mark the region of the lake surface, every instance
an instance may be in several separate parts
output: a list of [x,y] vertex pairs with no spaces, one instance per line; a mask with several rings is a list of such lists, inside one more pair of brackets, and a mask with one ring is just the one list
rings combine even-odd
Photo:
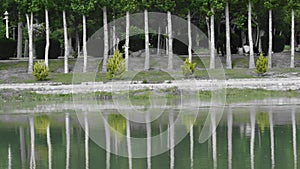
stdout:
[[[300,154],[300,107],[297,101],[288,101],[288,99],[281,100],[255,101],[247,103],[233,104],[226,106],[219,122],[216,115],[209,115],[207,107],[200,107],[196,120],[193,115],[194,110],[180,110],[175,107],[167,107],[158,117],[153,113],[137,113],[134,119],[151,119],[155,115],[151,124],[144,124],[128,120],[114,109],[103,108],[96,112],[88,109],[75,111],[68,107],[68,104],[39,105],[34,108],[26,109],[15,108],[10,110],[6,109],[0,115],[0,168],[33,169],[44,169],[48,168],[59,169],[142,169],[150,168],[157,169],[196,169],[200,168],[225,169],[237,168],[252,169],[285,168],[294,169],[299,168]],[[211,127],[217,127],[211,133],[210,137],[201,144],[198,139],[205,128],[206,119],[211,122]],[[158,136],[156,140],[147,139],[140,145],[136,144],[132,138],[148,138]],[[146,155],[142,158],[134,158],[138,149],[143,149],[140,153]],[[100,114],[105,119],[101,122],[94,119]],[[182,138],[176,138],[181,132],[185,133]],[[161,155],[150,156],[161,151]],[[158,134],[166,132],[166,137]],[[163,152],[164,147],[170,148]],[[274,102],[271,106],[268,102]],[[124,111],[130,113],[130,109]],[[174,129],[170,128],[174,124]]]

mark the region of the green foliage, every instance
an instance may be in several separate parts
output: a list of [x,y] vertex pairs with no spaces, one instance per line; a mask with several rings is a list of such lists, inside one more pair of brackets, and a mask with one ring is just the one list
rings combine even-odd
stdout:
[[43,135],[47,134],[46,133],[47,126],[50,125],[50,120],[49,116],[45,115],[40,115],[42,116],[38,116],[34,117],[34,125],[37,133]]
[[[61,50],[60,43],[58,40],[54,39],[51,38],[50,41],[49,58],[50,59],[57,59],[60,54]],[[36,55],[37,59],[44,59],[45,57],[45,50],[46,40],[44,39],[40,39],[35,42],[36,51]]]
[[97,2],[97,0],[71,0],[71,9],[75,12],[76,12],[80,14],[86,15],[90,13],[89,12],[95,9],[95,5]]
[[268,59],[265,57],[264,57],[262,53],[261,53],[259,58],[257,59],[256,64],[255,72],[260,75],[265,74],[263,73],[267,72],[267,67]]
[[14,40],[10,39],[0,39],[0,58],[1,60],[6,59],[8,59],[16,54],[17,44],[18,43]]
[[120,78],[123,74],[125,71],[125,65],[123,57],[122,59],[122,55],[117,49],[114,54],[111,58],[108,59],[107,68],[107,76],[109,79],[116,78]]
[[41,81],[45,80],[47,78],[49,70],[44,62],[45,61],[39,61],[35,63],[34,66],[33,75],[35,76],[36,80]]
[[196,63],[192,63],[192,61],[190,64],[188,57],[184,62],[184,63],[181,67],[183,75],[186,77],[188,77],[194,74],[195,71]]

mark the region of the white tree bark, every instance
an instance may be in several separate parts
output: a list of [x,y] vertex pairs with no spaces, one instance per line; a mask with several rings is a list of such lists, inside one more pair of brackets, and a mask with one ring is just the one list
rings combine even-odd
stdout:
[[128,10],[126,13],[126,35],[125,39],[126,37],[125,42],[125,67],[127,72],[129,69],[129,65],[128,67],[129,61],[128,63],[129,55],[129,41],[130,25],[130,15]]
[[46,30],[46,40],[45,55],[45,64],[48,68],[48,59],[49,55],[50,41],[50,37],[49,22],[48,9],[45,9],[45,14]]
[[169,11],[167,12],[168,22],[168,45],[169,43],[168,48],[168,69],[171,70],[173,69],[173,43],[172,28],[172,23],[171,12]]
[[111,141],[110,137],[111,139],[110,128],[108,122],[108,118],[106,114],[104,116],[105,120],[104,125],[105,132],[106,148],[106,168],[109,169],[110,169],[110,155]]
[[206,21],[208,36],[208,42],[209,54],[211,50],[211,37],[210,28],[209,17],[206,17]]
[[116,43],[116,28],[115,21],[115,17],[113,17],[113,26],[112,30],[113,40],[112,39],[113,43],[112,45],[113,47],[113,54],[115,52],[117,48]]
[[68,73],[69,72],[68,63],[69,51],[68,36],[67,24],[66,17],[66,13],[64,9],[63,14],[63,20],[64,36],[64,49],[65,47],[64,52],[64,73]]
[[145,32],[145,61],[144,70],[149,70],[150,66],[150,60],[149,45],[149,32],[148,17],[148,12],[146,8],[144,11]]
[[231,53],[231,49],[230,36],[230,23],[229,16],[230,18],[229,13],[229,4],[228,0],[226,2],[225,12],[226,20],[226,61],[227,69],[232,69]]
[[232,169],[232,126],[233,122],[232,121],[233,117],[232,114],[232,110],[230,106],[229,109],[227,119],[228,130],[227,134],[228,138],[228,169]]
[[268,56],[268,68],[272,68],[272,44],[273,46],[272,39],[273,39],[272,36],[273,36],[272,29],[272,11],[273,10],[269,9],[269,41]]
[[83,55],[84,59],[83,72],[87,72],[87,42],[86,42],[87,40],[86,35],[87,37],[86,32],[86,17],[87,16],[83,15]]
[[26,14],[27,24],[28,29],[29,45],[29,57],[28,70],[28,74],[32,74],[33,70],[33,14],[31,11],[30,17],[30,19],[28,14]]
[[157,49],[157,58],[160,54],[160,50],[161,36],[161,28],[159,25],[158,29],[158,33],[157,37],[158,35]]
[[88,121],[86,113],[84,118],[85,130],[85,169],[89,169],[89,126]]
[[107,10],[105,6],[103,8],[103,17],[104,33],[104,52],[103,63],[102,72],[106,72],[107,70],[107,66],[108,56],[109,48],[108,35],[108,31],[107,16]]
[[33,117],[29,117],[30,133],[30,141],[31,145],[30,148],[31,146],[30,153],[30,169],[35,169],[36,167],[35,151],[35,134],[34,123],[34,119]]
[[249,69],[253,69],[255,68],[254,57],[253,44],[252,29],[252,5],[251,1],[249,1],[248,8],[248,33],[249,39],[248,37],[249,41],[250,52],[249,61]]
[[292,134],[293,144],[293,148],[294,164],[294,169],[297,169],[297,129],[296,131],[297,127],[296,122],[295,112],[295,108],[293,108],[291,113],[292,123]]
[[256,118],[255,111],[253,110],[251,110],[250,115],[251,131],[250,146],[250,155],[251,169],[254,169],[255,167],[254,165],[255,161],[255,157],[254,159],[255,154],[254,149],[255,143],[254,145],[255,141],[255,128]]
[[188,23],[188,47],[189,61],[191,64],[192,60],[192,39],[191,24],[191,18],[190,11],[188,11],[188,17],[187,15]]
[[18,40],[17,45],[17,58],[21,58],[22,56],[22,46],[23,34],[23,30],[22,32],[23,28],[22,27],[23,23],[21,21],[21,17],[19,13],[18,31],[18,37],[17,42]]
[[[210,18],[210,37],[211,35],[210,40],[210,69],[215,69],[215,40],[214,25],[214,16],[213,14]],[[214,8],[211,8],[211,10],[214,14]]]
[[294,68],[295,66],[294,62],[295,52],[295,16],[294,9],[292,9],[291,16],[291,59],[290,68]]
[[146,128],[147,132],[146,130],[147,136],[147,168],[150,169],[151,169],[151,147],[152,149],[151,144],[151,122],[150,113],[146,113]]

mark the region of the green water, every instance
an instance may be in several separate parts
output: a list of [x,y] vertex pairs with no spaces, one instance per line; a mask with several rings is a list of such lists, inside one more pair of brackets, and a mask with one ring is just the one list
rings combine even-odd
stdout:
[[[81,125],[77,115],[73,111],[34,113],[12,113],[8,111],[0,115],[0,169],[12,168],[21,169],[30,168],[45,169],[49,168],[58,169],[125,169],[145,169],[149,166],[153,169],[198,169],[213,168],[224,169],[228,168],[245,169],[252,168],[261,169],[276,168],[280,169],[285,168],[291,169],[300,167],[299,161],[300,155],[300,107],[296,105],[282,105],[264,106],[255,104],[250,106],[230,106],[226,107],[216,130],[209,139],[203,143],[199,143],[199,137],[206,119],[208,110],[201,109],[197,118],[194,122],[186,110],[178,125],[188,130],[191,125],[193,134],[188,133],[179,144],[162,154],[146,158],[130,158],[108,153],[94,142],[87,134],[97,127],[94,120],[95,112],[85,111],[86,122],[90,130],[86,132],[86,126]],[[110,126],[126,136],[128,127],[132,137],[146,137],[148,129],[146,125],[132,122],[127,126],[128,121],[120,115],[115,114],[116,110],[101,110],[101,114],[106,114]],[[150,127],[152,136],[156,135],[168,128],[170,114],[177,119],[179,111],[168,109],[162,113],[160,118],[152,122]],[[114,130],[110,130],[111,137],[110,144],[112,150],[124,148],[128,141],[125,136],[117,136],[119,141],[112,137]],[[152,152],[161,146],[157,142],[150,145]],[[170,144],[172,133],[166,142]],[[106,134],[99,135],[105,140]],[[132,149],[138,145],[132,144]],[[175,135],[179,134],[175,131]],[[140,114],[138,116],[145,116]]]

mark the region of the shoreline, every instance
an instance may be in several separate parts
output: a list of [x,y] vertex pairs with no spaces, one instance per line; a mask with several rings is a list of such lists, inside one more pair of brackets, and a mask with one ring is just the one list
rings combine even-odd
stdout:
[[195,91],[211,91],[221,89],[260,89],[272,91],[279,91],[300,90],[300,78],[259,78],[239,79],[217,80],[191,80],[193,79],[181,80],[167,81],[163,83],[156,83],[158,84],[149,83],[143,84],[143,81],[116,81],[104,83],[102,82],[84,82],[80,84],[72,84],[68,85],[60,83],[47,82],[43,83],[24,83],[4,84],[0,84],[0,90],[30,91],[39,94],[75,94],[80,93],[103,92],[119,92],[126,91],[151,90],[163,90],[171,88],[176,88],[184,90]]

